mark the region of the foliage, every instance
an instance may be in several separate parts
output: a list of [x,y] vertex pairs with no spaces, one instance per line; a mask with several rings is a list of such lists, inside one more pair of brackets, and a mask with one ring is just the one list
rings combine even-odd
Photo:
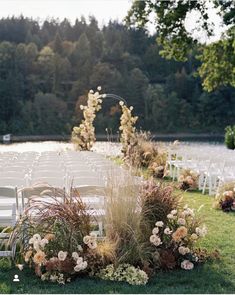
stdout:
[[216,195],[214,203],[214,208],[218,209],[222,209],[225,212],[235,211],[235,183],[233,182],[229,183],[227,183],[220,187],[219,191]]
[[228,148],[234,150],[235,148],[235,134],[234,136],[235,130],[235,126],[227,126],[225,129],[226,133],[225,134],[225,143],[227,147]]
[[188,169],[181,169],[179,179],[178,177],[179,184],[180,182],[179,188],[184,190],[191,189],[196,189],[198,186],[198,180],[199,176],[195,171]]
[[144,26],[148,23],[151,12],[154,12],[155,19],[157,20],[156,24],[158,33],[159,33],[158,42],[163,46],[162,55],[167,58],[171,58],[173,57],[178,60],[185,60],[190,46],[196,41],[186,30],[184,20],[188,16],[188,12],[195,10],[199,11],[201,23],[200,24],[209,34],[211,33],[208,21],[208,14],[205,2],[191,1],[177,1],[177,4],[174,0],[166,1],[156,1],[148,0],[143,2],[138,1],[134,1],[126,19],[129,24],[137,24],[137,26]]
[[100,110],[102,101],[101,97],[102,97],[99,92],[101,89],[100,85],[97,89],[98,90],[94,93],[92,89],[88,94],[87,106],[80,105],[80,109],[83,110],[83,114],[84,118],[80,124],[79,127],[74,127],[73,129],[72,136],[72,140],[77,150],[90,150],[92,147],[95,141],[95,129],[93,125],[93,122],[96,116],[96,112]]
[[[162,46],[161,55],[168,59],[173,58],[177,60],[184,61],[187,59],[198,40],[193,33],[187,29],[186,24],[191,14],[196,12],[198,17],[197,25],[210,37],[213,33],[213,24],[209,17],[207,1],[154,1],[150,0],[142,1],[134,1],[126,19],[129,25],[134,24],[140,27],[145,26],[150,20],[150,15],[154,13],[158,35],[157,42]],[[234,67],[235,63],[234,54],[234,27],[235,23],[234,14],[234,1],[208,1],[211,6],[218,9],[223,18],[223,23],[230,26],[230,27],[223,39],[206,46],[202,47],[202,54],[200,58],[202,65],[199,69],[199,73],[203,81],[204,90],[210,91],[214,90],[222,86],[235,85],[235,80]]]
[[144,271],[137,268],[129,264],[120,264],[116,269],[113,264],[106,266],[106,268],[101,270],[101,271],[96,275],[102,279],[106,280],[117,281],[123,281],[128,283],[132,285],[144,285],[146,284],[148,280],[148,276],[147,275]]
[[231,85],[231,86],[235,87],[235,45],[234,41],[235,33],[235,28],[229,32],[229,38],[220,40],[209,45],[205,47],[201,56],[200,57],[202,64],[199,69],[199,73],[203,81],[202,86],[208,91],[212,91],[221,86],[227,86]]
[[[16,17],[0,19],[0,99],[1,103],[0,116],[0,126],[1,134],[10,133],[20,135],[70,135],[73,126],[79,126],[82,114],[79,105],[86,105],[86,99],[81,99],[82,96],[97,85],[102,85],[103,93],[114,93],[126,98],[127,106],[133,106],[138,117],[137,128],[160,133],[192,132],[215,133],[222,133],[227,125],[234,124],[233,120],[235,112],[234,91],[231,87],[222,87],[217,91],[206,93],[201,88],[201,80],[193,74],[200,65],[200,61],[195,58],[199,55],[204,56],[199,47],[193,47],[187,62],[177,62],[173,60],[166,60],[160,56],[161,47],[156,43],[157,33],[150,37],[144,29],[128,28],[121,23],[111,22],[101,29],[93,17],[88,21],[81,19],[72,24],[67,19],[61,22],[51,19],[40,24],[35,20],[22,17]],[[118,104],[111,100],[106,100],[94,122],[95,128],[100,134],[105,134],[105,127],[111,128],[114,135],[118,130],[120,117]],[[232,52],[229,57],[222,54],[223,62],[233,58]],[[231,68],[225,71],[229,73],[222,81],[232,77]],[[118,111],[110,112],[114,106]],[[210,60],[213,65],[212,74],[214,67],[214,61]],[[231,49],[230,45],[226,47]]]

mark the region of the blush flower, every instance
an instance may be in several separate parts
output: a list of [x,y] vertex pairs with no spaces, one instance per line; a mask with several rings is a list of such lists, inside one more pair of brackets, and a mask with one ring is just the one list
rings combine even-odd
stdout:
[[176,242],[178,242],[183,238],[187,236],[188,232],[187,228],[184,226],[180,226],[172,235],[173,240]]
[[34,263],[40,265],[44,263],[45,261],[46,254],[42,251],[38,251],[34,256],[33,259]]
[[172,229],[171,231],[169,227],[166,227],[164,230],[164,234],[168,235],[172,234]]
[[194,268],[194,264],[188,260],[184,260],[181,264],[181,268],[187,270],[192,270]]
[[65,260],[67,256],[67,252],[61,251],[60,250],[58,254],[58,258],[60,261],[64,261]]
[[162,244],[161,240],[158,236],[154,235],[151,235],[150,238],[150,242],[156,246],[158,246]]
[[153,235],[157,235],[159,233],[159,229],[160,228],[157,227],[153,228],[152,233]]
[[185,225],[186,223],[185,219],[183,218],[179,218],[177,222],[179,225]]
[[161,221],[157,221],[155,224],[156,227],[163,227],[164,223]]
[[178,249],[178,250],[181,255],[185,255],[189,253],[190,253],[190,249],[188,247],[180,246]]

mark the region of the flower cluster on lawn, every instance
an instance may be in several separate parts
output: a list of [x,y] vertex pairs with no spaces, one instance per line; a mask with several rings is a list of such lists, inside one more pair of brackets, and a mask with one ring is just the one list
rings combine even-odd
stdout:
[[235,184],[233,181],[232,183],[228,183],[223,185],[219,190],[215,198],[214,207],[218,209],[222,209],[225,212],[235,211]]
[[159,178],[161,178],[166,175],[167,171],[166,167],[167,155],[166,148],[162,145],[157,144],[151,140],[151,136],[150,132],[145,132],[141,131],[139,132],[135,132],[135,135],[133,135],[133,139],[135,137],[135,141],[133,140],[132,145],[129,145],[126,151],[124,158],[125,162],[133,167],[140,168],[146,168],[150,175]]
[[174,268],[180,266],[182,269],[189,270],[193,269],[195,264],[198,263],[199,259],[194,248],[195,244],[198,240],[206,235],[207,231],[205,226],[199,226],[199,221],[195,217],[194,210],[185,206],[183,210],[179,210],[175,209],[170,212],[167,216],[167,222],[157,221],[150,237],[150,242],[157,248],[160,258],[160,263],[162,268]]
[[101,271],[96,275],[102,279],[106,280],[117,281],[123,281],[128,283],[132,285],[145,285],[148,281],[148,276],[144,271],[129,264],[120,264],[116,269],[113,264],[112,264],[106,267],[106,268],[101,270]]
[[30,238],[26,247],[26,251],[24,254],[24,261],[32,267],[33,266],[37,275],[44,281],[46,280],[63,284],[71,280],[71,276],[86,269],[88,264],[87,263],[82,256],[83,252],[82,246],[79,247],[77,252],[70,253],[66,251],[54,249],[54,252],[50,246],[51,241],[56,242],[56,238],[54,234],[47,234],[42,240],[40,234],[34,234],[32,238]]
[[[69,195],[59,190],[53,190],[52,201],[40,199],[40,203],[37,199],[31,201],[30,207],[26,209],[19,223],[14,230],[15,238],[21,250],[19,254],[24,264],[16,264],[21,271],[25,265],[34,269],[36,274],[41,280],[64,284],[80,276],[92,276],[107,280],[124,281],[132,285],[145,285],[148,281],[149,277],[155,274],[160,269],[172,269],[180,267],[186,270],[193,269],[195,265],[205,261],[208,256],[206,252],[196,247],[196,242],[206,234],[206,229],[195,215],[193,210],[185,206],[182,210],[179,199],[171,185],[157,184],[153,181],[146,181],[143,187],[135,186],[132,177],[123,179],[118,177],[115,182],[113,177],[110,181],[104,207],[105,215],[105,237],[97,237],[91,226],[95,220],[77,192],[71,191]],[[32,216],[31,212],[37,212],[37,216]]]
[[94,120],[96,116],[96,112],[100,110],[102,101],[101,96],[99,92],[101,89],[100,85],[95,93],[92,89],[88,94],[87,106],[81,105],[80,106],[80,107],[83,112],[84,119],[83,119],[81,123],[77,128],[76,125],[73,129],[72,136],[72,141],[73,141],[75,145],[77,150],[90,150],[92,147],[95,141],[95,129],[93,125]]
[[195,171],[187,169],[183,169],[180,171],[180,175],[178,179],[179,183],[179,185],[180,189],[184,190],[191,189],[196,189],[198,187],[198,183],[199,175]]

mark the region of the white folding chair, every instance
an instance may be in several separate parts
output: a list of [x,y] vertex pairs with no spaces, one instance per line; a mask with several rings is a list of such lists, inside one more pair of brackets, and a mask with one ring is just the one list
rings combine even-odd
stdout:
[[14,187],[21,188],[27,186],[28,186],[28,179],[27,177],[23,178],[17,177],[0,177],[0,186],[3,187]]
[[63,189],[66,188],[66,177],[51,177],[47,176],[49,177],[39,177],[31,178],[31,186],[35,185],[36,184],[42,183],[47,184],[55,188],[59,188]]
[[91,216],[95,219],[93,222],[96,223],[97,221],[98,225],[98,231],[92,231],[94,232],[101,237],[102,236],[103,236],[104,223],[105,207],[105,199],[106,191],[105,187],[99,186],[95,186],[89,185],[91,186],[86,186],[80,187],[77,189],[82,200],[87,206],[88,208],[87,210]]
[[219,178],[223,173],[224,169],[225,161],[220,158],[213,158],[215,159],[211,159],[211,161],[207,171],[203,174],[205,175],[204,180],[203,188],[202,192],[204,195],[207,189],[209,190],[209,195],[212,195],[216,193],[217,188],[219,180]]
[[19,203],[17,189],[16,187],[0,187],[0,225],[5,227],[6,226],[14,226],[16,222],[16,220],[19,215]]

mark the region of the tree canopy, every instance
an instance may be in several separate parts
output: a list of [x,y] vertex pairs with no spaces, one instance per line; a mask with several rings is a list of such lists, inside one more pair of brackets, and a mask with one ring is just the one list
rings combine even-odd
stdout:
[[203,86],[205,90],[212,91],[222,86],[235,86],[235,2],[232,0],[211,0],[205,1],[201,0],[197,1],[179,0],[158,1],[152,0],[139,1],[135,0],[128,14],[126,20],[129,25],[134,25],[138,27],[144,27],[150,20],[152,14],[154,14],[156,23],[156,30],[158,35],[157,40],[158,44],[162,46],[160,53],[163,57],[169,59],[173,58],[177,60],[183,61],[187,60],[191,50],[198,44],[198,40],[192,33],[187,30],[186,23],[187,17],[190,17],[190,13],[194,12],[199,16],[197,26],[203,29],[207,34],[208,38],[213,35],[213,25],[209,16],[209,7],[217,9],[222,18],[224,25],[228,26],[227,31],[220,40],[212,44],[200,46],[201,53],[198,58],[203,62],[199,69],[199,73],[203,81]]
[[[207,68],[205,63],[197,59],[198,55],[207,54],[206,48],[202,53],[199,46],[195,46],[191,49],[186,61],[178,61],[162,58],[162,46],[156,43],[157,34],[150,36],[144,28],[129,27],[117,22],[111,22],[102,28],[98,27],[97,21],[92,17],[88,21],[83,18],[79,19],[72,25],[67,19],[61,22],[53,19],[47,20],[40,25],[37,21],[23,17],[13,18],[0,19],[0,134],[8,133],[21,134],[70,134],[73,126],[79,124],[82,118],[79,104],[85,104],[88,91],[101,85],[103,93],[112,93],[122,96],[127,102],[129,106],[134,105],[134,114],[139,116],[138,127],[160,133],[187,132],[223,132],[226,125],[233,124],[235,115],[235,103],[234,99],[235,91],[232,87],[221,87],[208,93],[203,90],[201,84],[208,80],[195,75],[196,69],[200,68],[207,73],[207,77],[214,76],[215,84],[222,79],[213,72],[213,67]],[[105,128],[111,128],[115,134],[118,130],[120,115],[120,108],[115,100],[108,99],[103,101],[102,110],[98,113],[95,123],[97,132],[105,134]],[[217,59],[219,65],[231,63],[232,56],[218,54]],[[229,86],[230,72],[223,70],[224,80]],[[225,44],[221,40],[221,53]]]

